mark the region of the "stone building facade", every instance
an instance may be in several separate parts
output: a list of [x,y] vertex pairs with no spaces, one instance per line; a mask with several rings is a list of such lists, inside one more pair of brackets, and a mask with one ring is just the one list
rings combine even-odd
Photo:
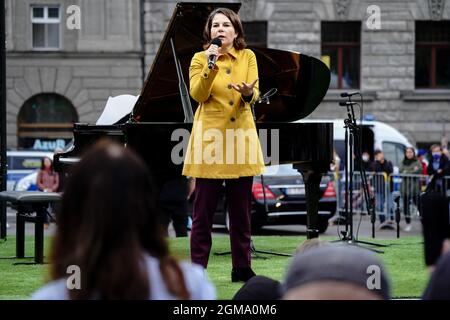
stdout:
[[[364,94],[364,113],[373,115],[376,119],[391,124],[407,136],[413,144],[422,146],[441,141],[442,135],[449,129],[450,115],[450,87],[421,88],[416,85],[416,39],[418,22],[450,22],[450,0],[242,0],[241,17],[243,21],[267,21],[267,47],[285,50],[292,50],[324,59],[324,27],[327,23],[359,22],[358,43],[359,54],[357,87],[341,88],[330,88],[323,102],[310,117],[324,119],[342,118],[346,116],[345,110],[338,106],[341,92],[358,90]],[[26,100],[40,92],[56,92],[70,100],[78,114],[78,122],[95,122],[108,97],[124,93],[137,94],[142,85],[143,74],[148,72],[177,1],[135,0],[39,0],[39,4],[59,4],[63,9],[71,4],[78,4],[82,11],[82,30],[67,30],[61,27],[61,49],[53,52],[42,52],[31,49],[30,8],[35,0],[7,1],[7,27],[8,135],[10,147],[16,147],[18,130],[17,118],[21,108]],[[379,7],[380,29],[375,29],[368,24],[374,12],[367,9],[372,5]],[[444,23],[444,34],[450,32]]]
[[[48,111],[44,112],[50,119],[37,119],[45,125],[27,123],[26,116],[32,123],[35,119],[33,112],[23,109],[36,106],[35,98],[51,99],[56,96],[65,102],[56,102],[55,109],[63,103],[65,108],[74,108],[73,121],[95,123],[102,111],[109,96],[124,94],[138,95],[142,86],[143,72],[143,61],[142,44],[140,36],[140,0],[20,0],[6,0],[7,64],[7,138],[9,148],[28,148],[51,141],[64,140],[62,145],[58,143],[57,147],[62,147],[71,137],[70,119],[51,119],[52,113]],[[35,30],[32,22],[35,15],[42,20],[51,15],[60,17],[52,35],[53,48],[36,48],[36,40],[39,30]],[[68,29],[67,24],[73,15],[72,11],[66,12],[72,4],[81,7],[81,29]],[[55,10],[50,14],[47,8],[58,8],[58,15]],[[34,13],[33,7],[40,8]],[[43,39],[50,34],[45,33]]]

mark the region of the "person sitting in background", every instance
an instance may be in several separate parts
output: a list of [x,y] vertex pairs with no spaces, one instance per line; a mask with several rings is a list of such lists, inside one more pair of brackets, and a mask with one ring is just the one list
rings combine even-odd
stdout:
[[[215,290],[201,266],[179,262],[170,255],[160,215],[156,208],[155,199],[155,188],[148,169],[143,161],[128,148],[102,140],[86,153],[74,169],[67,181],[60,210],[57,214],[58,226],[51,250],[51,282],[33,294],[32,299],[58,300],[67,299],[79,300],[87,299],[215,299]],[[80,271],[79,286],[72,289],[68,288],[68,272],[70,266],[77,266]]]
[[45,156],[41,161],[41,167],[38,172],[37,179],[37,184],[38,190],[45,192],[57,192],[59,185],[59,176],[53,169],[53,164],[51,159]]
[[[402,181],[400,189],[403,201],[403,211],[405,216],[406,226],[404,229],[405,233],[411,231],[410,201],[412,201],[417,207],[418,203],[418,197],[420,190],[420,182],[417,177],[411,176],[402,176]],[[399,171],[400,174],[415,175],[422,173],[422,166],[418,159],[415,156],[415,150],[411,147],[406,148],[404,158],[400,166]]]
[[375,254],[360,248],[346,245],[336,245],[330,244],[312,249],[295,255],[287,270],[282,287],[282,299],[287,300],[378,300],[390,298],[390,281],[381,261]]
[[[36,182],[38,190],[44,192],[57,192],[59,187],[59,174],[55,172],[53,168],[53,164],[52,160],[48,157],[44,157],[41,161],[41,166],[38,172]],[[48,229],[49,225],[49,219],[50,212],[46,211],[42,214],[44,218],[44,229]],[[53,221],[53,217],[50,217],[51,218]]]

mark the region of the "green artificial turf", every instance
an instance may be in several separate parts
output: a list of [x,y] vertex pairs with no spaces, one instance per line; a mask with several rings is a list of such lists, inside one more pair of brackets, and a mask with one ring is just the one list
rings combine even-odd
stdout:
[[[422,238],[418,236],[389,240],[375,240],[378,243],[391,245],[383,249],[385,253],[379,255],[384,262],[390,276],[392,285],[392,294],[393,298],[420,297],[428,280],[428,275],[424,263]],[[20,266],[13,265],[14,262],[22,261],[22,259],[0,259],[0,299],[27,299],[31,293],[45,283],[48,272],[48,265]],[[208,275],[216,287],[219,299],[230,299],[243,283],[231,283],[231,255],[215,256],[214,252],[222,252],[230,250],[229,239],[227,235],[214,236],[208,271]],[[298,245],[302,243],[306,238],[301,236],[254,236],[252,239],[257,250],[292,253]],[[290,258],[263,254],[259,254],[260,257],[253,257],[252,264],[254,271],[258,274],[281,280]],[[185,238],[170,238],[170,245],[173,254],[181,259],[189,260],[189,240]],[[0,242],[0,258],[13,256],[15,252],[15,237],[10,236],[6,242]],[[26,236],[26,256],[34,255],[33,236]],[[49,250],[51,238],[45,237],[45,251]],[[331,240],[331,237],[324,237],[323,240]],[[33,261],[31,258],[24,261]]]

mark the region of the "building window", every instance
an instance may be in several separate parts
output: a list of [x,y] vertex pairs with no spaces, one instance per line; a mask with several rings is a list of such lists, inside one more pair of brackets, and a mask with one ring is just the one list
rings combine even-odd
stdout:
[[54,151],[57,148],[63,148],[73,138],[73,124],[78,121],[78,116],[76,111],[71,102],[61,95],[49,93],[42,93],[34,96],[27,100],[22,107],[18,115],[18,148]]
[[360,84],[360,46],[361,22],[322,22],[321,27],[322,51],[322,60],[329,66],[331,73],[331,79],[330,88],[339,89],[359,88]]
[[246,22],[242,22],[243,27],[246,41],[247,45],[257,47],[267,47],[267,21],[250,21]]
[[415,64],[415,84],[416,88],[429,88],[436,89],[443,88],[450,89],[450,21],[416,21],[416,41]]
[[59,49],[60,45],[60,10],[58,6],[32,6],[31,9],[32,37],[32,45],[33,49],[40,50],[55,50]]

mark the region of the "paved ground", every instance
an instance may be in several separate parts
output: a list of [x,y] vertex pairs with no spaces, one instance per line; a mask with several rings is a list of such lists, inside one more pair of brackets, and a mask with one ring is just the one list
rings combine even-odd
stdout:
[[[279,226],[265,226],[257,235],[277,235],[306,236],[306,227],[302,225],[283,225]],[[362,216],[360,227],[358,228],[361,216],[355,214],[353,227],[355,236],[358,235],[359,237],[370,238],[372,237],[372,226],[369,217],[365,216]],[[412,230],[409,232],[402,231],[405,225],[404,219],[400,222],[400,237],[407,235],[421,235],[421,225],[418,217],[413,217],[412,226]],[[376,230],[380,222],[376,222],[375,239],[392,239],[396,238],[396,230]],[[15,212],[8,208],[7,219],[9,226],[7,230],[7,235],[15,235],[16,227],[15,220]],[[331,225],[323,235],[330,236],[335,236],[337,240],[341,231],[345,231],[345,225]],[[224,226],[215,225],[214,234],[221,235],[226,235],[227,231]],[[30,223],[26,223],[26,235],[34,235],[34,225]],[[56,224],[51,224],[49,228],[45,232],[46,235],[51,235],[56,231]],[[173,230],[170,226],[169,231],[169,236],[176,236]]]

